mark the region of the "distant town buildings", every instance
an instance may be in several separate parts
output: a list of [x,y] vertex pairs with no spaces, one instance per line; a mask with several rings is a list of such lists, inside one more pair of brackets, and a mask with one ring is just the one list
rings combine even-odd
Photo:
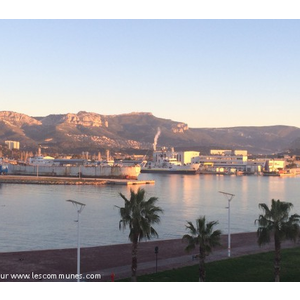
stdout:
[[[48,153],[47,147],[39,144],[37,153],[20,150],[20,142],[16,141],[6,140],[4,145],[0,145],[0,164],[13,164],[37,166],[77,166],[81,165],[98,166],[103,164],[110,165],[130,165],[135,164],[143,167],[160,168],[168,168],[177,171],[187,172],[188,168],[195,170],[201,174],[236,174],[240,175],[245,174],[260,174],[266,176],[286,176],[295,174],[300,175],[300,156],[292,155],[249,155],[247,150],[212,149],[204,154],[197,151],[175,151],[173,147],[163,147],[158,150],[155,149],[152,154],[132,154],[117,152],[111,154],[109,148],[101,155],[100,151],[94,154],[84,151],[80,154],[68,154]],[[47,150],[42,155],[42,148]]]

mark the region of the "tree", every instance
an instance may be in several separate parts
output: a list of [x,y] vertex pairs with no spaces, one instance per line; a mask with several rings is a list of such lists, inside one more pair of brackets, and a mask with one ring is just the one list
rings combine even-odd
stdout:
[[287,239],[295,241],[299,234],[299,228],[300,216],[296,214],[289,216],[290,211],[294,204],[287,202],[282,202],[279,200],[275,201],[273,198],[270,209],[266,204],[262,203],[259,204],[259,208],[263,210],[264,214],[259,215],[259,218],[254,222],[257,222],[259,226],[257,232],[258,239],[258,243],[260,246],[268,243],[271,241],[271,237],[273,237],[275,246],[274,269],[275,281],[280,281],[281,242]]
[[131,188],[130,193],[130,199],[128,199],[120,192],[120,196],[124,199],[125,203],[124,207],[118,207],[120,213],[121,219],[119,222],[119,229],[129,227],[129,238],[132,243],[132,264],[131,269],[132,273],[131,277],[132,281],[137,281],[136,275],[137,267],[137,253],[138,243],[143,239],[151,239],[151,237],[159,237],[152,225],[160,222],[160,218],[159,213],[164,212],[161,208],[155,205],[158,200],[157,196],[149,198],[149,200],[145,200],[145,190],[139,188],[136,194]]
[[206,223],[206,219],[204,215],[203,217],[196,218],[196,228],[191,222],[187,222],[186,229],[188,229],[190,233],[183,236],[183,240],[188,242],[188,246],[184,249],[188,252],[196,247],[196,245],[199,245],[199,281],[205,281],[206,274],[205,267],[205,258],[211,253],[213,248],[220,245],[220,241],[221,231],[217,230],[213,231],[214,226],[218,224],[217,220]]

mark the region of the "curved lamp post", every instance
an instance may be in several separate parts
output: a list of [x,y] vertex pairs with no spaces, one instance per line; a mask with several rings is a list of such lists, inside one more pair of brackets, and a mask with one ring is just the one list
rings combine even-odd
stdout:
[[221,193],[225,195],[227,197],[228,201],[228,207],[226,207],[228,210],[228,257],[232,256],[231,255],[231,243],[230,226],[230,202],[235,195],[233,194],[220,191],[218,192]]
[[71,202],[76,209],[78,214],[78,218],[77,223],[78,221],[77,232],[78,237],[77,246],[77,280],[79,283],[80,279],[80,214],[84,208],[85,206],[85,204],[72,200],[66,200],[67,202]]

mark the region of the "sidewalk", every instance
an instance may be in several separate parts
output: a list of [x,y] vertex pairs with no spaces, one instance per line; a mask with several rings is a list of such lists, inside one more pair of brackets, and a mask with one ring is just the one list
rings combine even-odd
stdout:
[[[241,234],[233,234],[231,237],[231,257],[236,257],[263,252],[274,251],[274,246],[273,242],[262,247],[259,247],[256,240],[256,233],[245,233]],[[188,254],[177,256],[159,258],[159,254],[158,252],[157,267],[157,272],[198,264],[198,258],[194,258],[198,253],[198,249],[195,249],[194,251]],[[111,274],[114,274],[116,280],[131,277],[131,264],[103,269],[94,273],[102,274],[102,281],[111,281]],[[206,259],[207,262],[228,259],[227,235],[222,235],[222,246],[215,249]],[[138,262],[137,274],[139,275],[156,272],[156,260],[153,259],[145,262]],[[282,243],[282,248],[288,248],[297,246],[300,243],[295,243],[291,241],[287,241]],[[186,246],[179,240],[174,240],[172,241],[163,241],[167,243],[177,242],[177,246],[181,245],[182,249]],[[153,242],[147,242],[148,246],[151,245],[154,251],[155,245],[160,243],[152,241]],[[142,254],[140,258],[138,255],[138,261],[143,258]]]
[[[77,248],[73,249],[68,249],[29,251],[9,253],[0,253],[0,274],[54,274],[58,277],[62,274],[77,274]],[[131,250],[132,244],[122,244],[95,247],[81,248],[81,274],[100,274],[102,279],[96,281],[111,281],[111,274],[115,273],[115,280],[126,278],[131,276]],[[138,246],[138,264],[137,275],[156,272],[156,260],[155,247],[158,247],[157,262],[157,270],[161,271],[195,264],[198,262],[192,257],[198,254],[198,248],[189,253],[185,251],[186,244],[180,239],[173,239],[171,240],[154,240],[145,242],[141,242]],[[256,233],[250,233],[231,234],[231,257],[236,257],[260,252],[273,251],[274,246],[273,242],[260,248],[257,244],[257,240]],[[219,260],[228,258],[227,245],[227,235],[222,235],[221,240],[222,246],[215,248],[211,254],[207,257],[207,261]],[[283,243],[282,247],[294,247],[298,245],[290,241]],[[31,277],[31,279],[21,280],[0,280],[0,281],[42,281]]]

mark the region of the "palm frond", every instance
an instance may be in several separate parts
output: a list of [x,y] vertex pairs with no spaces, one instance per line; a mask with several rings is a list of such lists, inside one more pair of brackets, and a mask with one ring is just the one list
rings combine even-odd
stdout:
[[295,240],[299,233],[300,216],[296,214],[289,216],[290,211],[294,204],[288,202],[284,202],[277,200],[272,199],[270,209],[266,204],[260,202],[259,207],[263,210],[264,214],[259,215],[259,218],[255,222],[259,225],[257,232],[258,240],[258,244],[262,245],[270,242],[270,238],[271,234],[275,234],[276,238],[280,241],[286,239],[290,239]]
[[189,230],[190,234],[195,235],[197,234],[197,230],[195,226],[194,226],[192,222],[188,221],[186,227],[187,230]]
[[125,203],[130,201],[125,197],[126,196],[121,193],[118,194],[122,197],[120,198],[124,198],[122,199],[126,202]]
[[188,234],[185,234],[182,238],[183,241],[187,242],[188,245],[186,246],[185,250],[188,252],[194,249],[198,242],[198,241],[197,237],[196,239],[192,236]]
[[130,231],[129,234],[129,239],[133,242],[137,242],[143,239],[149,239],[152,237],[158,237],[156,230],[150,225],[160,223],[160,218],[159,214],[163,212],[163,210],[154,204],[158,201],[158,197],[152,197],[148,200],[145,200],[145,190],[140,188],[136,192],[132,189],[130,189],[130,197],[128,200],[121,192],[119,194],[125,202],[124,207],[118,207],[121,218],[121,222],[123,229],[128,226]]
[[220,241],[221,231],[219,230],[213,230],[218,221],[213,221],[206,223],[206,218],[207,217],[203,216],[196,219],[196,227],[191,221],[187,221],[186,229],[189,230],[189,234],[184,235],[182,239],[188,243],[186,250],[189,251],[195,248],[196,245],[199,245],[200,252],[205,251],[201,254],[205,257],[211,252],[213,247],[220,245]]

